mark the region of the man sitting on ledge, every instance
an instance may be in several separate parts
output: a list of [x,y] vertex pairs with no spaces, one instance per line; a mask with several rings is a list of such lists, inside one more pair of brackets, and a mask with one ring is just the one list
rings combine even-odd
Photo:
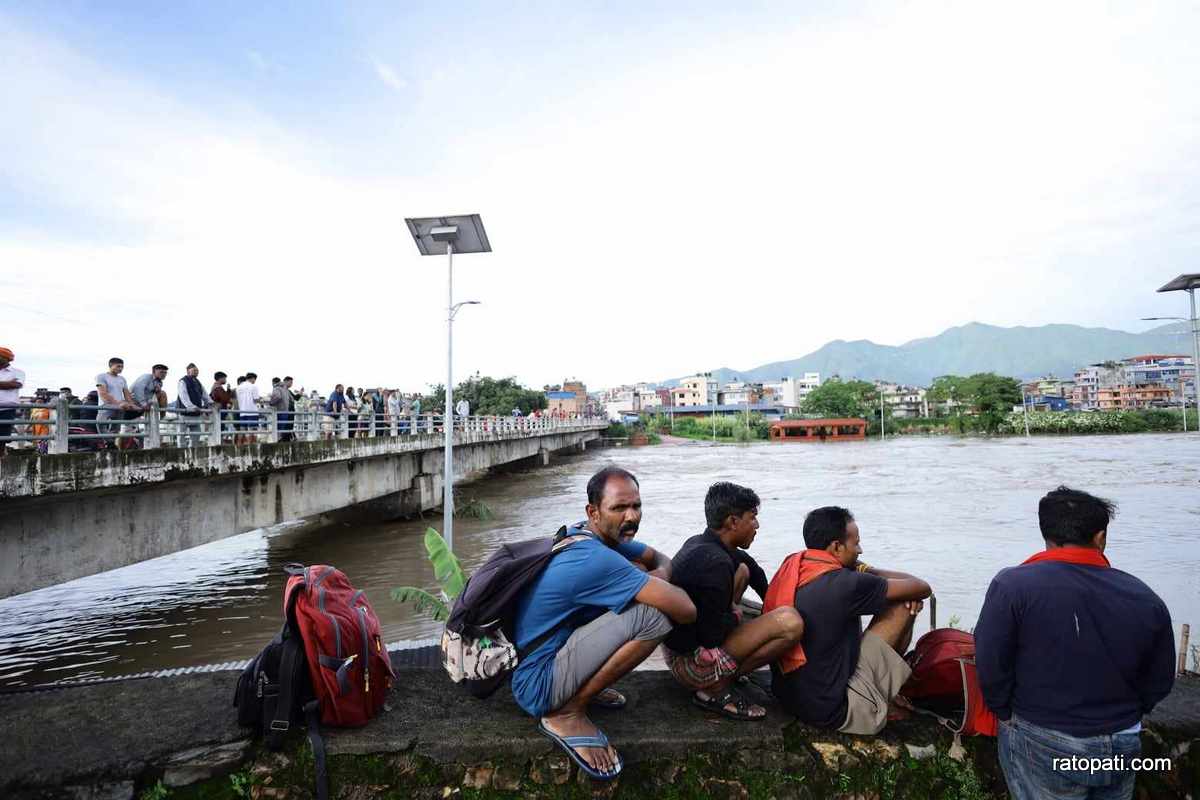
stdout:
[[[538,730],[560,745],[590,778],[605,780],[618,776],[623,763],[604,735],[587,716],[588,705],[600,699],[604,705],[620,707],[625,699],[607,688],[647,658],[676,623],[694,622],[697,611],[685,592],[669,583],[670,562],[642,543],[621,543],[620,535],[636,532],[642,515],[638,479],[623,469],[609,466],[595,474],[587,483],[587,527],[571,529],[588,537],[561,550],[518,599],[515,617],[516,643],[520,651],[533,650],[521,658],[511,680],[514,697],[527,713],[541,718]],[[638,569],[631,557],[650,571]]]
[[[915,618],[932,589],[926,582],[905,573],[874,568],[858,559],[862,551],[857,523],[847,509],[830,505],[808,513],[802,530],[807,549],[788,557],[770,583],[763,611],[794,605],[804,620],[804,638],[772,667],[772,690],[785,708],[807,724],[851,734],[875,735],[885,727],[891,704],[912,671],[901,656],[908,648]],[[874,616],[864,634],[860,617],[869,614]]]
[[[1018,565],[1001,570],[989,586],[975,631],[977,670],[984,699],[999,719],[999,759],[1013,800],[1053,797],[1127,799],[1134,793],[1135,774],[1130,765],[1141,751],[1141,719],[1172,691],[1176,666],[1171,618],[1163,601],[1139,578],[1112,567],[1104,553],[1114,504],[1086,493],[1061,486],[1040,499],[1038,515],[1045,548]],[[1103,770],[1088,766],[1089,762],[1107,764]]]
[[695,623],[677,626],[664,641],[663,650],[668,667],[679,682],[694,691],[693,704],[735,719],[749,720],[765,718],[765,708],[751,704],[730,687],[733,680],[777,659],[799,641],[804,629],[799,613],[791,606],[781,606],[753,620],[741,621],[740,602],[748,585],[763,599],[767,592],[767,578],[757,563],[745,551],[756,538],[760,500],[753,490],[729,482],[717,482],[710,487],[703,502],[707,526],[704,532],[688,539],[672,561],[672,583],[684,589],[698,610]]

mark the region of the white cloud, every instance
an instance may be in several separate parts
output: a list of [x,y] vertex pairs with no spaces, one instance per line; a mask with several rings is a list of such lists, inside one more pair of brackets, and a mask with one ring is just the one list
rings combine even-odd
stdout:
[[[1079,9],[915,5],[880,16],[681,45],[667,40],[655,58],[600,71],[595,81],[564,88],[489,54],[444,52],[446,68],[406,83],[383,62],[371,62],[381,80],[412,95],[412,136],[381,152],[413,165],[403,176],[349,177],[302,134],[242,110],[193,107],[137,75],[121,74],[60,44],[0,23],[0,51],[8,54],[0,83],[0,107],[21,111],[0,120],[0,178],[65,214],[106,221],[114,235],[100,244],[31,229],[0,238],[4,277],[20,284],[5,299],[88,324],[86,333],[27,314],[9,345],[46,365],[70,352],[80,365],[39,384],[75,383],[110,355],[121,353],[131,364],[199,362],[203,368],[293,374],[305,385],[368,381],[419,388],[444,373],[444,263],[416,256],[402,217],[480,210],[496,252],[456,261],[456,294],[485,304],[466,309],[456,322],[456,373],[514,374],[535,385],[575,375],[595,385],[796,357],[832,338],[871,338],[892,344],[973,319],[1002,324],[1119,323],[1144,315],[1177,313],[1152,291],[1178,270],[1169,260],[1182,247],[1200,248],[1193,218],[1200,172],[1200,102],[1188,83],[1200,69],[1194,15],[1139,8],[1115,17]],[[475,102],[497,97],[508,107],[475,112]]]
[[392,67],[380,61],[372,59],[372,65],[376,73],[380,80],[393,90],[399,93],[404,91],[408,86],[408,82],[399,76]]

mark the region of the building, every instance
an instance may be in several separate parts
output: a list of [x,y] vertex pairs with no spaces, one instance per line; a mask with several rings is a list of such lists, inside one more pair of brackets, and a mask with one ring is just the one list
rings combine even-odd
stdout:
[[762,399],[763,391],[763,385],[759,383],[752,383],[735,381],[728,384],[718,392],[718,403],[722,405],[746,405],[759,403]]
[[1180,355],[1148,354],[1123,359],[1119,362],[1110,361],[1088,366],[1076,371],[1074,384],[1069,394],[1072,407],[1081,410],[1111,410],[1181,405],[1185,396],[1191,399],[1195,384],[1195,369],[1191,357]]
[[1099,410],[1099,391],[1111,389],[1123,383],[1123,368],[1115,362],[1104,362],[1090,365],[1075,372],[1074,379],[1074,387],[1071,394],[1071,406],[1078,410]]
[[672,406],[686,406],[707,405],[718,402],[718,385],[711,372],[707,373],[702,373],[682,379],[678,388],[672,391]]
[[805,398],[812,390],[820,386],[821,382],[820,372],[807,372],[800,378],[785,377],[776,382],[767,382],[763,384],[764,396],[768,394],[773,395],[776,401],[789,408],[796,409],[802,405]]
[[1125,373],[1125,383],[1136,386],[1164,386],[1170,390],[1169,404],[1179,405],[1185,395],[1189,400],[1194,396],[1195,372],[1192,356],[1149,354],[1124,359],[1122,363]]
[[876,388],[880,393],[892,417],[899,418],[929,417],[929,412],[925,388],[882,382],[876,382]]
[[647,384],[639,384],[635,389],[638,402],[638,409],[643,411],[657,408],[663,405],[661,397],[656,388]]

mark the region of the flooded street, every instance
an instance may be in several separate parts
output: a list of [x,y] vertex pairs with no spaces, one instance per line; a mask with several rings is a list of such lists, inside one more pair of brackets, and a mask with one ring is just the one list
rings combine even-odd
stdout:
[[[620,463],[641,478],[645,516],[639,538],[672,556],[686,537],[703,530],[703,494],[712,481],[728,480],[752,486],[763,499],[760,533],[751,551],[770,575],[787,554],[804,547],[800,533],[804,513],[818,505],[846,505],[859,520],[867,562],[912,572],[930,581],[938,598],[939,623],[972,627],[991,575],[1042,548],[1035,509],[1040,495],[1062,483],[1116,500],[1121,511],[1110,528],[1108,554],[1114,566],[1137,575],[1165,599],[1175,624],[1200,624],[1200,437],[1193,434],[981,440],[934,437],[819,445],[794,444],[712,445],[701,443],[600,451],[558,459],[550,468],[491,477],[460,487],[459,500],[479,499],[494,512],[491,520],[457,520],[455,547],[469,572],[501,542],[551,534],[559,525],[582,519],[587,477],[606,462]],[[389,641],[434,636],[440,627],[391,600],[390,589],[403,585],[434,586],[421,539],[426,523],[440,525],[440,514],[421,520],[373,524],[295,525],[248,533],[181,553],[0,601],[0,688],[228,661],[253,656],[279,628],[284,563],[333,563],[369,595]]]

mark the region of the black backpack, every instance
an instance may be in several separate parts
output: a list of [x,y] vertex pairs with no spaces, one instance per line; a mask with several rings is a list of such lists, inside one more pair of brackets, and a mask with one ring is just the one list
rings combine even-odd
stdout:
[[299,593],[293,593],[282,628],[271,641],[244,669],[238,679],[233,701],[240,726],[251,729],[256,736],[261,736],[266,746],[275,751],[282,749],[286,735],[294,724],[306,726],[313,752],[316,776],[316,795],[319,800],[328,800],[328,787],[324,742],[320,732],[320,707],[312,687],[302,638],[294,617],[294,603]]
[[477,698],[487,698],[501,686],[524,656],[538,648],[554,634],[555,629],[544,633],[519,651],[515,644],[514,617],[517,598],[545,568],[553,556],[585,536],[572,534],[564,525],[553,538],[541,538],[503,545],[472,575],[455,601],[446,623],[441,642],[443,665],[454,683],[462,683],[465,689]]

